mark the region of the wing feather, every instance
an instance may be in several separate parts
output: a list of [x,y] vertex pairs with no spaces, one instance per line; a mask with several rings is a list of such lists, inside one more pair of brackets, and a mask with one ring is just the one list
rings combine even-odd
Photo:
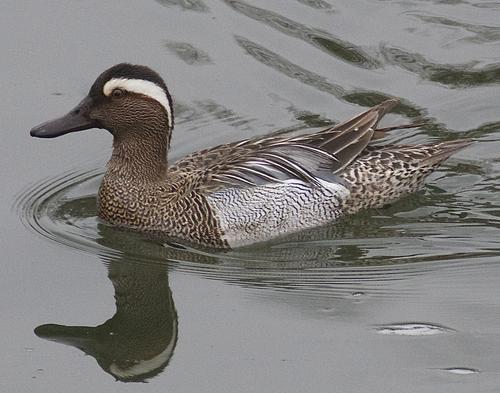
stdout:
[[293,137],[276,136],[272,137],[249,139],[216,147],[192,154],[177,162],[169,171],[170,176],[181,178],[193,187],[215,190],[223,186],[249,187],[276,182],[281,182],[292,179],[299,180],[319,187],[322,181],[335,182],[340,181],[337,174],[358,157],[370,142],[373,137],[377,123],[386,112],[396,105],[397,101],[390,99],[343,123],[316,133]]

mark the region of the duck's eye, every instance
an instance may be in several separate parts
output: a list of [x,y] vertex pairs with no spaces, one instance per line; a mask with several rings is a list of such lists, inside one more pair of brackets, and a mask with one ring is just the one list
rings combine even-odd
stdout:
[[116,98],[120,97],[124,95],[124,90],[117,88],[112,91],[112,95],[115,99]]

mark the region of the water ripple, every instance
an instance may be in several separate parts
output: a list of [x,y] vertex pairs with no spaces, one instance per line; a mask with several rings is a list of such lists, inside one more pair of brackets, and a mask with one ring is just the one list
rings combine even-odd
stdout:
[[299,2],[312,8],[325,10],[329,10],[331,13],[333,10],[333,6],[327,2],[323,0],[296,0]]
[[378,326],[376,329],[379,334],[388,335],[415,336],[427,336],[441,334],[449,332],[453,332],[455,330],[439,325],[426,323],[412,322],[408,322],[406,323],[398,323]]
[[360,48],[353,44],[335,37],[327,32],[312,28],[265,9],[256,7],[239,0],[225,0],[227,4],[240,13],[246,16],[263,23],[287,35],[301,40],[325,52],[346,62],[359,67],[367,69],[379,68],[381,65],[378,61]]
[[461,375],[467,375],[476,374],[480,372],[478,369],[469,368],[463,367],[452,367],[448,368],[444,368],[440,370],[442,370],[452,374]]
[[[389,98],[395,98],[379,91],[371,91],[361,88],[357,88],[348,90],[336,83],[330,81],[325,77],[304,68],[271,50],[244,37],[240,36],[235,36],[236,41],[244,51],[258,61],[282,74],[294,79],[319,91],[325,92],[347,102],[354,103],[362,106],[369,107]],[[442,126],[438,124],[435,120],[427,117],[424,109],[402,98],[399,104],[393,112],[402,114],[410,118],[415,118],[415,122],[425,122],[427,128],[437,133],[445,131]]]
[[212,61],[207,53],[202,50],[197,48],[190,44],[186,42],[182,42],[170,41],[164,41],[164,46],[171,52],[181,59],[181,60],[190,65],[202,65],[211,63]]
[[478,86],[496,84],[500,83],[500,63],[490,64],[480,68],[476,67],[476,62],[472,62],[467,64],[441,64],[429,61],[422,54],[416,53],[412,53],[396,47],[382,46],[381,51],[388,63],[396,65],[406,70],[416,74],[420,77],[453,88],[464,88],[474,86]]
[[[462,29],[470,33],[474,33],[474,35],[463,38],[463,40],[475,43],[487,43],[500,41],[500,26],[493,26],[477,24],[473,24],[464,22],[441,16],[430,15],[413,12],[406,13],[415,17],[426,23],[449,27],[453,28]],[[500,5],[496,2],[497,7]]]
[[208,12],[209,9],[202,0],[155,0],[159,3],[165,6],[175,6],[179,7],[184,10],[190,11],[203,12]]
[[[52,241],[78,251],[97,255],[104,261],[122,260],[136,264],[167,263],[179,270],[245,287],[270,289],[276,292],[299,292],[304,296],[353,298],[353,293],[362,293],[368,296],[403,296],[420,290],[411,285],[412,278],[437,270],[447,270],[450,275],[470,269],[479,269],[497,260],[500,253],[500,208],[491,205],[491,198],[483,208],[483,201],[471,202],[471,194],[478,196],[483,192],[485,183],[474,190],[473,184],[479,180],[453,171],[464,167],[449,167],[447,175],[448,183],[440,181],[453,195],[430,184],[426,193],[416,193],[384,209],[367,211],[348,217],[336,224],[291,235],[278,241],[225,252],[193,248],[183,245],[160,242],[145,235],[112,227],[97,219],[96,194],[103,171],[94,166],[67,172],[55,178],[48,178],[26,190],[17,206],[23,222],[29,229]],[[393,286],[399,280],[408,280],[405,286]]]

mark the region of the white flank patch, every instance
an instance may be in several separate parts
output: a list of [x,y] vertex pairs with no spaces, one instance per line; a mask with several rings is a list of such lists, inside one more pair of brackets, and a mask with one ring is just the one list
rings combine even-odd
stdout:
[[233,248],[269,240],[276,237],[323,225],[336,220],[342,214],[340,203],[348,197],[350,191],[341,184],[328,182],[320,180],[321,185],[325,188],[316,188],[300,180],[293,179],[278,183],[274,183],[246,188],[229,188],[211,194],[206,198],[219,222],[223,234],[222,238]]
[[105,83],[103,90],[104,96],[109,96],[115,88],[119,88],[128,91],[144,95],[155,100],[161,104],[166,111],[168,118],[168,122],[169,128],[172,128],[172,114],[169,100],[163,88],[150,81],[139,79],[114,78]]

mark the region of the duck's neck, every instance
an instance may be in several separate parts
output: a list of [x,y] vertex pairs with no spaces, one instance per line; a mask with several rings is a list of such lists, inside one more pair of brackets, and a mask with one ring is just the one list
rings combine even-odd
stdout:
[[136,184],[157,182],[165,177],[167,169],[167,153],[169,146],[170,133],[165,133],[165,130],[146,129],[142,129],[133,133],[124,133],[116,132],[114,136],[113,145],[113,152],[111,158],[108,163],[106,176],[113,179],[131,181]]

